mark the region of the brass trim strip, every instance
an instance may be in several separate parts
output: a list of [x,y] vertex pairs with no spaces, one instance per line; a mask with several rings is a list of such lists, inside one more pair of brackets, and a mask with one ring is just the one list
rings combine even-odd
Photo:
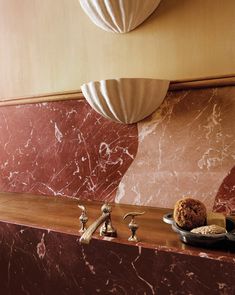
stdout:
[[222,75],[206,76],[200,77],[187,79],[173,80],[172,82],[173,84],[178,83],[186,82],[199,81],[203,81],[219,79],[232,78],[232,77],[235,78],[235,73],[233,73],[231,74]]
[[[203,88],[216,87],[231,86],[235,86],[235,73],[230,75],[226,75],[214,77],[198,78],[193,79],[175,80],[170,82],[169,91],[181,90],[194,89]],[[15,105],[28,104],[44,102],[58,101],[69,100],[81,100],[85,98],[80,90],[72,90],[74,91],[54,92],[56,93],[43,94],[25,97],[11,98],[0,98],[0,106],[6,106]]]
[[77,90],[78,91],[74,91],[55,93],[38,95],[26,97],[13,98],[7,99],[0,99],[0,106],[8,106],[13,105],[28,104],[44,102],[58,101],[69,100],[80,100],[84,99],[84,97],[81,91]]
[[235,75],[226,75],[228,76],[223,76],[215,78],[216,77],[209,77],[204,79],[200,79],[186,80],[171,81],[169,89],[170,90],[172,91],[177,90],[196,89],[201,88],[218,87],[231,86],[235,86]]

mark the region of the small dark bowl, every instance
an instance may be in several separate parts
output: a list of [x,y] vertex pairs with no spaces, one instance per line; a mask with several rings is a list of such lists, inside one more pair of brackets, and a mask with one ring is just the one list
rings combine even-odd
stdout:
[[163,216],[163,221],[167,223],[172,225],[172,229],[178,234],[181,241],[187,244],[189,244],[195,246],[209,247],[217,245],[229,238],[234,240],[235,242],[235,225],[232,219],[226,218],[226,227],[227,233],[206,235],[194,233],[191,232],[183,229],[178,226],[173,219],[173,217],[172,213],[168,213]]
[[163,216],[163,221],[168,224],[173,224],[174,223],[173,214],[172,212],[168,213]]

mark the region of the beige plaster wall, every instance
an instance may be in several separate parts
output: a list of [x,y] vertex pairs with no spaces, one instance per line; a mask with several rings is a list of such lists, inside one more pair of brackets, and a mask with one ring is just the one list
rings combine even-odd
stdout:
[[235,0],[163,0],[159,7],[148,20],[135,30],[127,34],[114,34],[103,31],[95,26],[83,12],[77,0],[0,0],[0,98],[13,97],[67,90],[79,89],[81,84],[87,81],[115,77],[145,77],[175,79],[199,77],[214,75],[230,74],[235,72]]

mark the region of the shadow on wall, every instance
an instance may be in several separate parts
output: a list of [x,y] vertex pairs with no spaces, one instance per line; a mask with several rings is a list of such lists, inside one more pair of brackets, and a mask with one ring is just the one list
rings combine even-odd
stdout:
[[[220,0],[213,1],[213,6],[210,1],[197,0],[199,1],[179,0],[162,0],[157,8],[138,28],[143,28],[146,26],[152,26],[157,28],[157,23],[162,22],[172,31],[172,26],[171,22],[173,21],[175,24],[175,19],[177,16],[178,20],[177,27],[174,26],[174,30],[188,29],[190,29],[185,26],[185,22],[196,22],[197,25],[203,26],[203,23],[199,24],[197,20],[198,13],[202,13],[203,16],[205,16],[205,21],[207,21],[207,17],[206,17],[209,12],[212,14],[217,14],[220,9],[225,6]],[[232,3],[233,0],[228,0],[226,1]]]
[[[168,20],[172,18],[172,13],[175,13],[176,10],[184,14],[184,15],[188,15],[186,14],[189,10],[194,11],[196,11],[196,7],[194,10],[192,6],[197,6],[195,1],[181,0],[182,1],[174,0],[162,0],[156,10],[138,27],[134,30],[138,30],[140,28],[145,29],[145,26],[148,32],[149,32],[148,26],[153,26],[157,29],[157,25],[156,24],[160,21],[164,21],[168,26]],[[171,30],[172,32],[172,28],[171,26]]]

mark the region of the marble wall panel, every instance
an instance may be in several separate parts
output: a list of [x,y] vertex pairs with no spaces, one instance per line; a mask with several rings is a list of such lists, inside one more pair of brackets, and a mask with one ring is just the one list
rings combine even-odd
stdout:
[[[234,173],[225,184],[223,191],[226,187],[226,194],[218,193],[220,186],[235,165],[235,87],[222,87],[193,90],[169,92],[160,108],[147,119],[138,123],[139,146],[137,155],[121,182],[116,197],[115,202],[172,208],[177,200],[185,196],[191,196],[204,202],[208,209],[213,209],[214,203],[221,204],[235,197],[235,182]],[[224,206],[220,211],[225,212]],[[214,210],[219,206],[215,205]]]
[[234,176],[235,158],[235,87],[226,87],[168,92],[167,96],[160,108],[148,118],[138,124],[138,132],[136,125],[124,125],[114,123],[103,118],[91,109],[85,101],[70,101],[43,103],[5,107],[0,107],[0,167],[1,171],[0,186],[0,191],[25,192],[48,195],[64,195],[81,199],[113,201],[123,203],[164,207],[173,207],[176,200],[184,196],[191,196],[202,200],[210,210],[229,213],[235,210],[235,180]]
[[28,192],[37,194],[75,197],[80,199],[113,201],[114,195],[121,178],[133,160],[137,150],[137,130],[136,125],[125,125],[114,123],[105,119],[94,111],[90,107],[84,100],[80,101],[70,100],[72,101],[49,102],[27,105],[0,107],[0,191],[21,192]]
[[235,165],[224,179],[221,185],[215,198],[215,200],[213,210],[219,212],[224,212],[229,215],[235,215]]
[[0,286],[1,294],[8,295],[22,295],[26,294],[43,295],[75,295],[112,294],[122,295],[186,294],[195,294],[199,295],[210,294],[220,294],[226,295],[235,293],[235,285],[234,281],[235,269],[234,258],[228,259],[221,257],[214,259],[202,253],[197,256],[160,248],[153,249],[98,240],[92,240],[90,245],[80,245],[76,236],[44,230],[20,226],[0,222],[0,231],[1,248],[0,255],[0,271],[1,275]]

